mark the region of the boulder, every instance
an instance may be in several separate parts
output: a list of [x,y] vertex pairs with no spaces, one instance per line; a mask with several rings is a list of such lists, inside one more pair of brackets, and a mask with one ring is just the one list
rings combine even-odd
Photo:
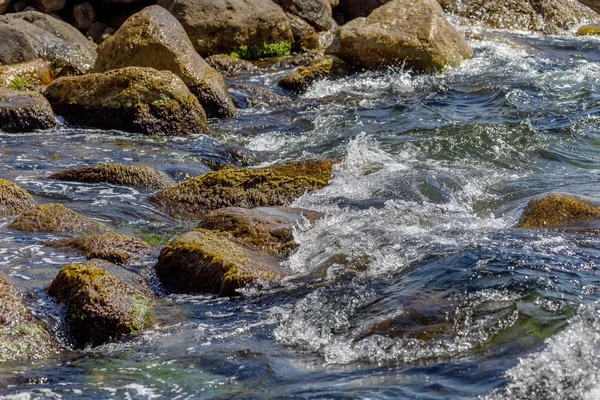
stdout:
[[176,218],[183,219],[197,219],[212,210],[231,206],[250,208],[261,206],[274,206],[283,205],[293,200],[306,192],[324,187],[330,179],[334,162],[322,160],[309,160],[259,168],[226,169],[192,178],[163,190],[149,197],[150,201],[163,211]]
[[318,32],[329,31],[335,24],[332,17],[332,9],[329,0],[274,0],[274,2],[280,5],[287,14],[295,41],[297,47],[305,50],[319,48]]
[[314,60],[307,66],[300,66],[282,78],[277,85],[296,93],[300,93],[306,90],[310,85],[318,80],[326,78],[334,79],[348,74],[348,65],[342,60],[335,56],[324,56]]
[[83,264],[71,264],[62,268],[52,282],[48,289],[49,294],[59,303],[65,303],[67,314],[66,318],[70,333],[77,347],[82,348],[88,345],[96,346],[111,341],[117,340],[137,333],[144,328],[148,319],[153,303],[152,299],[143,291],[133,286],[127,284],[120,278],[108,272],[103,268],[90,262]]
[[7,17],[4,17],[0,19],[0,36],[3,40],[0,40],[0,65],[21,63],[34,60],[38,58],[38,55],[36,50],[30,42],[28,36],[22,31],[5,23]]
[[565,226],[574,223],[596,219],[600,219],[600,205],[585,199],[567,194],[553,193],[529,201],[516,225],[519,228],[544,228]]
[[401,64],[416,71],[436,71],[448,66],[455,66],[472,54],[470,49],[463,36],[447,21],[439,4],[434,0],[394,0],[374,10],[367,18],[358,18],[340,27],[337,46],[332,45],[328,51],[349,63],[360,68],[373,69]]
[[21,298],[15,287],[0,275],[0,363],[18,361],[29,361],[47,358],[58,353],[58,347],[45,327],[42,322],[36,320]]
[[49,129],[55,127],[57,123],[52,108],[49,103],[43,96],[36,92],[28,91],[30,92],[0,88],[0,131],[9,132],[29,132],[41,129]]
[[348,22],[354,19],[361,17],[366,17],[373,11],[383,5],[391,1],[392,0],[363,0],[359,1],[353,0],[340,0],[336,12],[342,15],[343,21]]
[[169,71],[158,71],[152,68],[129,67],[102,73],[97,73],[59,78],[46,88],[45,95],[58,115],[62,115],[69,123],[105,129],[118,129],[146,134],[161,135],[190,134],[208,132],[205,113],[195,96],[189,90],[182,80]]
[[101,259],[109,261],[115,264],[126,264],[133,260],[138,260],[153,251],[153,247],[142,240],[138,238],[121,234],[99,234],[95,235],[83,236],[72,238],[64,238],[49,241],[44,245],[77,252],[86,255],[87,259]]
[[224,54],[218,54],[207,57],[206,61],[211,67],[220,72],[226,75],[235,75],[241,73],[252,72],[257,68],[250,61],[244,60],[239,58]]
[[55,173],[49,176],[50,179],[56,179],[68,181],[84,182],[95,183],[100,182],[152,189],[163,189],[176,183],[165,173],[146,166],[141,166],[125,165],[113,163],[105,163],[92,166],[67,170]]
[[172,293],[215,293],[221,296],[232,296],[236,294],[236,290],[256,281],[278,281],[286,275],[286,271],[278,267],[278,259],[267,254],[252,250],[229,240],[227,234],[217,233],[202,229],[198,229],[181,235],[169,243],[161,250],[155,270],[163,286]]
[[584,25],[578,28],[577,32],[576,30],[576,35],[580,36],[591,35],[600,35],[600,24],[587,24],[589,25]]
[[27,191],[10,181],[0,178],[0,218],[17,215],[28,209],[35,207],[36,203],[35,201]]
[[16,90],[32,90],[39,86],[48,85],[53,81],[54,77],[53,72],[48,63],[40,59],[37,60],[23,63],[0,66],[0,87],[3,87]]
[[[96,53],[93,42],[89,40],[74,27],[52,16],[35,11],[27,11],[6,15],[4,23],[24,34],[36,54],[35,58],[42,58],[58,66],[62,66],[72,64],[85,71],[89,70],[95,61]],[[20,62],[32,60],[31,59],[15,61]]]
[[73,24],[77,29],[81,30],[85,30],[89,29],[92,24],[95,20],[95,13],[92,3],[87,2],[77,4],[72,8],[71,13],[71,19]]
[[247,246],[266,251],[277,256],[286,256],[297,247],[293,235],[293,228],[302,219],[304,214],[315,220],[317,213],[284,207],[279,208],[268,208],[262,207],[251,209],[236,207],[229,207],[210,212],[201,218],[197,228],[231,234],[233,240]]
[[181,24],[165,9],[159,6],[150,6],[127,19],[117,32],[101,44],[98,50],[98,57],[93,69],[94,72],[102,72],[130,66],[149,67],[157,69],[170,71],[182,79],[204,108],[208,116],[215,117],[224,117],[234,115],[234,106],[223,78],[196,53],[193,46]]
[[[203,0],[159,0],[158,4],[165,8],[179,20],[185,29],[197,52],[204,57],[214,54],[223,53],[228,54],[244,46],[249,54],[256,54],[259,49],[265,49],[265,45],[284,43],[291,45],[293,37],[288,19],[284,11],[277,5],[270,0],[231,0],[225,1]],[[264,57],[271,55],[276,55],[276,48],[271,48],[272,54],[264,53]]]
[[69,209],[59,204],[40,204],[27,210],[8,226],[10,229],[35,232],[39,231],[52,232],[75,233],[97,233],[110,231],[108,227],[101,223]]
[[291,102],[288,98],[277,94],[267,89],[257,86],[242,84],[232,84],[231,88],[233,92],[234,102],[238,108],[245,108],[268,107],[285,104]]
[[547,34],[564,34],[567,29],[585,22],[600,22],[600,16],[594,11],[575,0],[503,0],[499,1],[479,0],[439,0],[446,11],[459,16],[463,24],[483,25],[490,28],[523,30],[539,32]]

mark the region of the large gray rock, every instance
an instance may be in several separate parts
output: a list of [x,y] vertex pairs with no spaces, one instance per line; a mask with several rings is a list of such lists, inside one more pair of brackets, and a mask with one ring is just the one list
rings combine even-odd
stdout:
[[158,4],[168,10],[181,22],[198,53],[203,56],[220,53],[229,53],[243,45],[250,49],[268,44],[284,42],[292,44],[293,38],[289,22],[284,11],[270,0],[224,0],[220,1],[208,0],[159,0]]
[[209,116],[221,117],[234,115],[234,106],[223,78],[195,51],[193,46],[181,24],[166,10],[159,6],[150,6],[130,17],[119,29],[115,34],[103,42],[98,50],[98,57],[93,68],[93,72],[101,72],[130,66],[149,67],[159,70],[168,70],[181,78],[193,94],[197,97]]
[[455,66],[472,54],[470,49],[464,38],[447,20],[440,5],[434,0],[394,0],[378,8],[366,18],[357,18],[342,26],[339,31],[339,41],[330,47],[329,52],[339,57],[350,64],[363,68],[374,69],[394,65],[403,65],[417,71],[433,71],[440,70],[447,66]]
[[156,135],[170,135],[208,132],[205,113],[195,96],[189,90],[180,78],[169,71],[159,71],[152,68],[136,67],[128,67],[107,72],[58,78],[46,88],[45,94],[57,114],[74,124],[105,129],[120,129],[125,131]]
[[483,25],[492,28],[526,30],[541,32],[547,34],[560,34],[571,28],[584,22],[600,22],[600,16],[594,11],[575,0],[497,0],[493,1],[487,0],[438,0],[443,8],[448,12],[458,15],[465,24]]
[[36,92],[29,91],[29,92],[0,88],[0,131],[13,133],[18,132],[29,132],[41,129],[49,129],[55,127],[57,124],[53,111],[49,103],[43,96]]
[[3,40],[0,40],[0,65],[4,65],[20,63],[35,60],[38,56],[36,51],[30,42],[27,35],[21,30],[11,26],[6,23],[6,17],[2,17],[0,20],[0,36]]

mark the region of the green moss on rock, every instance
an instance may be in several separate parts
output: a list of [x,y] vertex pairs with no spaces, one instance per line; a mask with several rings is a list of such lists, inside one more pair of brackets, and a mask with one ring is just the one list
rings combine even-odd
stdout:
[[71,336],[78,347],[83,347],[87,345],[99,345],[112,340],[117,340],[136,333],[143,329],[149,317],[153,302],[144,292],[126,284],[122,279],[91,263],[85,264],[72,264],[62,267],[48,289],[49,294],[55,297],[56,301],[60,303],[65,303],[67,311],[67,320]]
[[100,182],[104,182],[122,185],[155,189],[163,189],[175,183],[168,175],[161,171],[145,166],[124,165],[115,163],[104,163],[92,166],[67,170],[55,173],[49,176],[50,179],[56,179],[68,181],[85,182],[89,182],[93,183]]
[[542,198],[530,200],[525,209],[516,226],[519,228],[538,228],[558,226],[578,221],[582,221],[600,218],[600,206],[591,202],[571,195],[565,194],[554,193],[545,196]]
[[12,182],[5,179],[0,178],[0,218],[16,215],[30,208],[35,207],[36,203],[35,201],[28,192]]
[[39,231],[54,232],[77,233],[86,233],[90,234],[110,231],[109,228],[103,224],[67,208],[59,204],[40,204],[27,210],[8,226],[11,229],[23,231]]
[[217,233],[202,229],[198,229],[181,235],[165,246],[161,251],[155,268],[157,275],[166,289],[176,293],[216,293],[220,296],[230,296],[235,294],[236,289],[258,280],[267,281],[273,281],[281,279],[287,273],[278,266],[278,259],[263,253],[251,250],[229,240],[228,235],[223,233]]
[[292,43],[285,41],[281,41],[274,43],[262,43],[258,45],[242,45],[232,51],[231,56],[247,60],[251,60],[263,58],[276,57],[280,57],[288,55],[291,51]]
[[262,168],[227,169],[198,176],[172,186],[151,196],[149,200],[155,204],[162,210],[176,218],[183,219],[196,219],[212,210],[231,206],[250,208],[261,206],[272,206],[283,205],[293,200],[306,192],[324,187],[330,178],[334,162],[322,160],[312,160],[284,164]]
[[587,25],[584,25],[579,28],[576,32],[577,37],[578,36],[593,35],[600,35],[600,24],[591,24]]
[[86,255],[87,259],[92,259],[97,258],[106,260],[116,264],[126,264],[132,259],[136,259],[153,251],[152,247],[139,238],[121,234],[112,234],[108,233],[71,238],[66,238],[49,241],[45,245],[53,247],[80,252]]

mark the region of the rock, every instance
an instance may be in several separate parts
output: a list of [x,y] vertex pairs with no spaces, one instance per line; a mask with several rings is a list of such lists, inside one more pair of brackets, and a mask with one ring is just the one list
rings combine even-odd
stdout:
[[600,24],[587,24],[589,25],[584,25],[578,28],[577,32],[576,30],[576,35],[580,36],[591,35],[600,35]]
[[15,287],[0,275],[0,362],[25,361],[44,359],[58,353],[58,347],[44,326],[42,322],[35,320],[31,312],[26,306]]
[[600,22],[600,16],[589,8],[574,0],[505,0],[499,1],[477,0],[439,0],[443,8],[447,11],[459,16],[463,24],[483,25],[491,28],[535,31],[547,34],[564,34],[567,29],[585,22]]
[[296,93],[300,93],[307,89],[310,85],[318,80],[325,78],[334,79],[348,74],[348,66],[344,61],[335,56],[325,56],[314,60],[307,66],[300,66],[282,78],[277,85]]
[[[179,20],[185,29],[197,52],[204,57],[214,54],[223,53],[228,54],[245,46],[249,55],[256,54],[261,49],[270,49],[267,45],[286,43],[290,46],[293,41],[293,37],[287,16],[281,8],[270,0],[232,0],[216,2],[212,0],[159,0],[158,4],[165,8]],[[278,55],[275,47],[271,49],[271,54],[263,53],[265,58],[271,55]]]
[[597,13],[600,13],[600,0],[579,0],[579,3],[581,3],[586,6],[590,8]]
[[91,24],[89,28],[86,32],[86,36],[94,42],[98,44],[102,43],[106,38],[103,38],[104,33],[109,26],[103,22],[96,21]]
[[350,64],[361,68],[374,69],[394,65],[404,65],[408,68],[418,71],[433,71],[440,70],[447,66],[456,66],[463,60],[471,56],[471,51],[463,36],[447,21],[439,4],[434,0],[394,0],[374,10],[367,18],[357,18],[339,28],[339,46],[331,46],[329,50]]
[[70,333],[77,347],[82,348],[88,345],[95,346],[136,334],[144,328],[153,305],[152,299],[141,290],[126,284],[122,279],[91,263],[71,264],[61,268],[49,287],[48,292],[60,303],[65,303],[67,311],[67,321]]
[[27,35],[20,30],[10,26],[0,19],[0,36],[3,40],[0,40],[0,65],[21,63],[34,60],[38,58],[37,52],[30,42]]
[[0,218],[17,215],[28,209],[35,207],[36,203],[35,201],[27,191],[10,181],[0,178]]
[[39,86],[50,84],[54,78],[53,72],[49,65],[44,61],[39,59],[37,60],[23,63],[0,66],[0,87],[3,87],[16,90],[32,90]]
[[258,280],[265,281],[276,281],[287,275],[285,271],[278,266],[278,260],[272,256],[248,249],[229,240],[226,234],[199,229],[181,235],[166,245],[161,251],[155,269],[158,277],[165,288],[174,293],[215,293],[221,296],[234,296],[236,289],[243,287]]
[[146,166],[141,166],[125,165],[113,163],[105,163],[92,166],[67,170],[55,173],[49,176],[50,179],[56,179],[68,181],[85,182],[95,183],[100,182],[153,189],[163,189],[176,183],[165,173]]
[[519,228],[538,228],[564,226],[574,222],[578,222],[595,219],[600,219],[600,205],[584,199],[567,194],[553,193],[540,198],[530,200],[524,210],[522,215],[516,225]]
[[297,47],[305,50],[319,48],[318,32],[326,31],[332,28],[335,24],[332,17],[332,9],[329,0],[274,0],[274,2],[280,5],[287,14]]
[[43,96],[36,92],[29,92],[0,88],[0,131],[9,132],[29,132],[41,129],[47,129],[54,128],[57,124],[53,111],[49,103]]
[[[34,11],[6,14],[6,22],[9,26],[22,32],[37,54],[34,58],[42,58],[58,66],[62,66],[72,64],[85,71],[89,70],[95,61],[96,53],[93,43],[85,37],[74,27],[52,16]],[[31,59],[15,61],[18,62],[28,61]]]
[[98,57],[93,69],[94,72],[102,72],[130,66],[149,67],[157,69],[170,71],[182,79],[189,89],[198,99],[209,116],[220,117],[230,116],[234,114],[234,106],[223,78],[198,55],[180,23],[161,6],[151,6],[128,18],[115,34],[103,42],[98,50]]
[[64,8],[65,4],[65,0],[30,0],[31,3],[35,8],[43,13],[48,14],[56,13],[58,11]]
[[235,75],[241,73],[252,72],[257,68],[251,62],[235,57],[224,54],[218,54],[207,57],[206,61],[211,67],[220,72],[226,75]]
[[109,231],[109,228],[103,224],[69,209],[59,204],[40,204],[27,210],[8,226],[8,228],[23,231],[30,231],[35,232],[39,231],[73,233],[97,233]]
[[268,107],[285,104],[291,101],[287,98],[277,94],[267,89],[261,87],[243,84],[234,84],[230,86],[234,93],[234,102],[238,108],[245,108]]
[[63,116],[69,123],[106,129],[118,129],[146,134],[161,135],[188,134],[209,132],[204,111],[196,98],[189,90],[180,78],[168,71],[158,71],[152,68],[128,67],[107,72],[59,78],[46,88],[45,95],[52,105],[56,113]]
[[89,29],[92,24],[95,20],[95,12],[92,3],[87,2],[77,4],[72,8],[71,15],[73,24],[76,28],[81,30],[85,30]]
[[336,10],[339,13],[343,16],[343,20],[347,22],[360,17],[367,17],[373,11],[383,5],[391,1],[392,0],[363,0],[359,1],[353,0],[340,0],[339,5]]
[[[280,256],[286,256],[298,247],[293,238],[293,228],[302,218],[302,211],[284,207],[280,209],[263,207],[251,209],[236,207],[229,207],[210,212],[201,218],[197,228],[214,231],[228,233],[239,243]],[[314,216],[314,212],[306,211],[307,216]]]
[[142,240],[138,238],[121,234],[96,234],[98,235],[83,236],[72,238],[67,238],[52,240],[44,244],[47,246],[74,251],[85,254],[88,259],[103,259],[115,264],[126,264],[132,260],[137,260],[153,251],[153,247]]
[[333,161],[309,160],[278,165],[262,168],[227,169],[198,176],[163,190],[149,197],[149,200],[165,212],[176,218],[183,219],[196,219],[212,210],[231,206],[250,208],[261,206],[271,206],[284,205],[306,192],[324,187],[328,182],[331,176]]

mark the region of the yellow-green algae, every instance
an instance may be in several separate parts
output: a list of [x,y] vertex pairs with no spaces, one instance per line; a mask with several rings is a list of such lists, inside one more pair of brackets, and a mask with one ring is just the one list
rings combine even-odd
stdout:
[[600,35],[600,24],[588,24],[590,25],[585,25],[580,27],[576,32],[576,35],[580,36],[589,35]]
[[168,175],[161,171],[145,166],[124,165],[115,163],[105,163],[92,166],[67,170],[55,173],[49,176],[50,179],[56,179],[68,181],[87,182],[95,183],[98,182],[104,182],[122,185],[155,189],[163,189],[175,183]]
[[600,206],[569,194],[552,193],[540,199],[534,199],[530,200],[525,209],[516,226],[519,228],[538,228],[558,226],[577,221],[596,219],[600,218]]
[[8,226],[11,229],[26,231],[40,231],[55,232],[78,233],[97,233],[109,231],[109,228],[103,224],[67,208],[59,204],[40,204],[27,210]]
[[0,178],[0,218],[21,214],[20,213],[35,206],[36,202],[28,192],[19,186],[8,180]]
[[278,259],[263,253],[249,249],[231,241],[227,234],[198,229],[183,234],[166,245],[161,251],[155,269],[159,278],[164,286],[170,291],[180,293],[216,293],[222,296],[230,296],[235,294],[235,290],[257,280],[272,281],[281,279],[285,273],[278,265]]
[[89,264],[70,264],[61,269],[49,287],[48,292],[60,303],[66,303],[68,324],[71,335],[77,346],[82,347],[89,344],[94,345],[99,345],[111,340],[116,340],[137,333],[143,329],[149,317],[153,303],[152,299],[138,289],[124,283],[122,279],[109,273],[100,267]]
[[176,218],[183,219],[196,219],[210,211],[215,209],[235,206],[249,208],[260,206],[269,206],[284,205],[306,192],[324,187],[328,182],[331,176],[333,161],[321,160],[309,160],[278,165],[262,168],[227,169],[206,174],[192,178],[163,190],[151,196],[149,200],[154,203],[162,210]]

